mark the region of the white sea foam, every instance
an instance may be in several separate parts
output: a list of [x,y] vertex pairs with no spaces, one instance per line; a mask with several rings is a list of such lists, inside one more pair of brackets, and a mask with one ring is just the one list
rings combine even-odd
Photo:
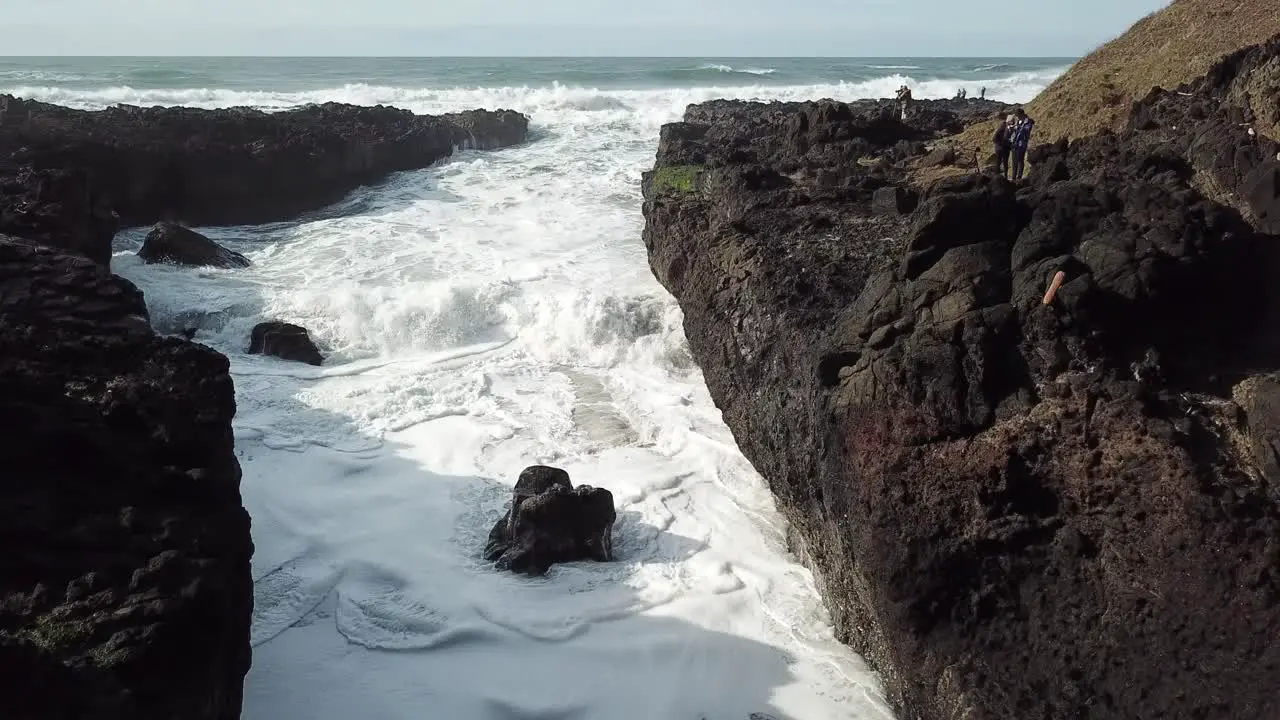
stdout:
[[[246,685],[246,720],[448,719],[745,720],[753,713],[794,720],[889,719],[878,682],[858,656],[836,641],[810,575],[787,552],[782,520],[764,483],[737,450],[688,355],[677,305],[651,278],[640,237],[638,176],[652,161],[658,129],[692,102],[724,96],[770,99],[887,95],[906,78],[896,76],[861,85],[604,92],[570,87],[408,90],[357,85],[314,93],[28,89],[24,94],[87,108],[115,102],[280,107],[321,100],[394,103],[425,113],[474,107],[512,107],[532,114],[537,141],[504,152],[467,153],[432,169],[398,175],[377,188],[363,189],[315,220],[252,228],[205,228],[209,235],[250,256],[248,270],[194,270],[141,264],[128,249],[140,233],[124,234],[114,268],[143,287],[158,328],[197,328],[197,338],[229,354],[237,388],[236,443],[255,534],[254,664]],[[538,462],[564,466],[576,481],[609,487],[617,500],[616,563],[562,565],[535,581],[496,572],[476,557],[521,468]],[[251,326],[272,317],[308,326],[330,357],[322,369],[243,354]],[[994,97],[1024,100],[1049,78],[1030,74],[987,83]],[[918,96],[952,96],[954,83],[920,84]]]
[[770,75],[776,73],[776,68],[736,68],[730,65],[714,64],[705,64],[699,67],[700,70],[710,70],[727,73],[741,73],[755,75]]

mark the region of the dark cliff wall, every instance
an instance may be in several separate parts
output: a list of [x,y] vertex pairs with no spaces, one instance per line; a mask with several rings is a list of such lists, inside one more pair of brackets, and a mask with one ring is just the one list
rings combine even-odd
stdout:
[[[1280,51],[1279,43],[1231,58],[1187,95],[1158,92],[1145,99],[1126,133],[1036,149],[1036,173],[1023,188],[991,177],[963,177],[933,186],[910,217],[881,211],[875,193],[906,181],[901,147],[930,129],[897,127],[877,109],[818,103],[797,107],[731,104],[689,109],[686,121],[664,128],[655,171],[645,176],[645,240],[654,274],[680,301],[692,352],[742,450],[767,479],[793,527],[795,547],[815,568],[840,633],[881,670],[905,720],[1052,718],[1274,718],[1280,710],[1280,477],[1274,447],[1280,354],[1274,335],[1280,255],[1275,226],[1277,146],[1246,127],[1256,114],[1239,106],[1240,87],[1261,88]],[[1058,271],[1065,280],[1050,304],[1041,298]]]
[[5,418],[0,447],[7,466],[0,478],[0,543],[5,549],[0,579],[0,718],[43,720],[91,718],[239,718],[243,678],[250,665],[249,629],[252,610],[250,522],[239,493],[240,469],[233,452],[234,393],[226,358],[201,345],[153,334],[139,290],[91,261],[0,236],[0,416]]

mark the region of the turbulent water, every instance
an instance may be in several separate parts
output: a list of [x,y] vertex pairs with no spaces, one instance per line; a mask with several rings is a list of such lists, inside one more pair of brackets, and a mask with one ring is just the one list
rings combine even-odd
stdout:
[[[1002,100],[1026,101],[1061,71],[1067,60],[951,59],[800,60],[770,59],[41,59],[0,59],[0,91],[90,109],[115,103],[282,108],[322,100],[393,104],[424,113],[506,106],[531,115],[534,138],[522,147],[494,153],[467,153],[427,170],[401,174],[296,223],[203,230],[255,261],[249,270],[202,270],[142,265],[133,255],[144,229],[121,233],[113,268],[143,288],[158,330],[198,327],[197,339],[229,355],[237,389],[236,437],[255,540],[254,666],[246,685],[246,720],[402,720],[746,720],[751,716],[807,720],[891,718],[877,681],[859,657],[836,641],[810,575],[786,553],[784,525],[763,482],[737,450],[688,354],[676,304],[649,275],[641,235],[639,175],[652,162],[660,125],[678,118],[687,104],[719,97],[787,99],[884,97],[905,81],[919,97],[949,97],[962,87]],[[565,467],[576,481],[611,488],[619,508],[614,563],[565,565],[536,581],[495,572],[476,557],[521,468],[538,462]],[[321,369],[244,354],[250,327],[263,319],[284,319],[310,327],[329,357]]]

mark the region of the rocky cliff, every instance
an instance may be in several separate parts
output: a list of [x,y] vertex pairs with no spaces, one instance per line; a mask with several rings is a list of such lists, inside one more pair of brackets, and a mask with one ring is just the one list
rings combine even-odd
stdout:
[[0,574],[0,717],[15,720],[178,718],[229,720],[239,717],[243,678],[250,665],[249,629],[252,607],[250,520],[241,502],[231,426],[236,404],[226,358],[205,347],[152,333],[141,292],[92,261],[0,236],[0,416],[5,418],[0,447],[7,466],[0,480],[0,542],[6,550]]
[[[84,172],[99,204],[118,213],[121,224],[144,225],[165,219],[197,225],[255,224],[283,220],[336,201],[356,187],[378,181],[393,172],[422,168],[450,155],[458,148],[496,149],[525,141],[529,119],[513,111],[478,110],[438,116],[424,116],[386,106],[368,107],[329,103],[270,113],[247,108],[211,109],[119,106],[99,111],[85,111],[0,95],[0,159],[7,158],[11,165],[35,170]],[[0,231],[20,235],[21,226],[7,228],[3,220],[12,212],[0,215]]]
[[[768,481],[792,527],[793,546],[815,571],[840,635],[878,667],[903,720],[1208,718],[1266,720],[1280,713],[1280,459],[1280,344],[1273,330],[1280,314],[1274,282],[1280,267],[1277,145],[1250,130],[1240,88],[1250,87],[1254,108],[1280,100],[1261,80],[1280,57],[1280,42],[1231,56],[1184,93],[1154,92],[1141,102],[1125,132],[1035,149],[1036,172],[1022,187],[980,174],[944,180],[929,188],[908,188],[904,148],[931,128],[902,126],[878,109],[824,102],[792,106],[727,103],[688,109],[686,121],[663,128],[655,169],[644,177],[645,240],[653,272],[683,307],[686,334],[712,395],[745,454]],[[917,210],[901,204],[876,202],[883,195],[920,194]]]

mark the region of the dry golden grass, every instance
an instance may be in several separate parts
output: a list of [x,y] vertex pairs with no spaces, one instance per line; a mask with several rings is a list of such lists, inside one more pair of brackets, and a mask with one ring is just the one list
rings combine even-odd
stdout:
[[[1175,0],[1169,6],[1137,22],[1127,32],[1084,57],[1026,106],[1027,111],[1036,121],[1036,135],[1032,143],[1052,142],[1062,137],[1076,138],[1091,135],[1105,128],[1119,129],[1126,120],[1131,102],[1146,95],[1154,87],[1174,88],[1204,74],[1220,58],[1245,46],[1258,44],[1280,34],[1280,0]],[[991,153],[990,139],[996,124],[990,122],[973,125],[950,141],[962,152],[975,147],[985,155]]]

